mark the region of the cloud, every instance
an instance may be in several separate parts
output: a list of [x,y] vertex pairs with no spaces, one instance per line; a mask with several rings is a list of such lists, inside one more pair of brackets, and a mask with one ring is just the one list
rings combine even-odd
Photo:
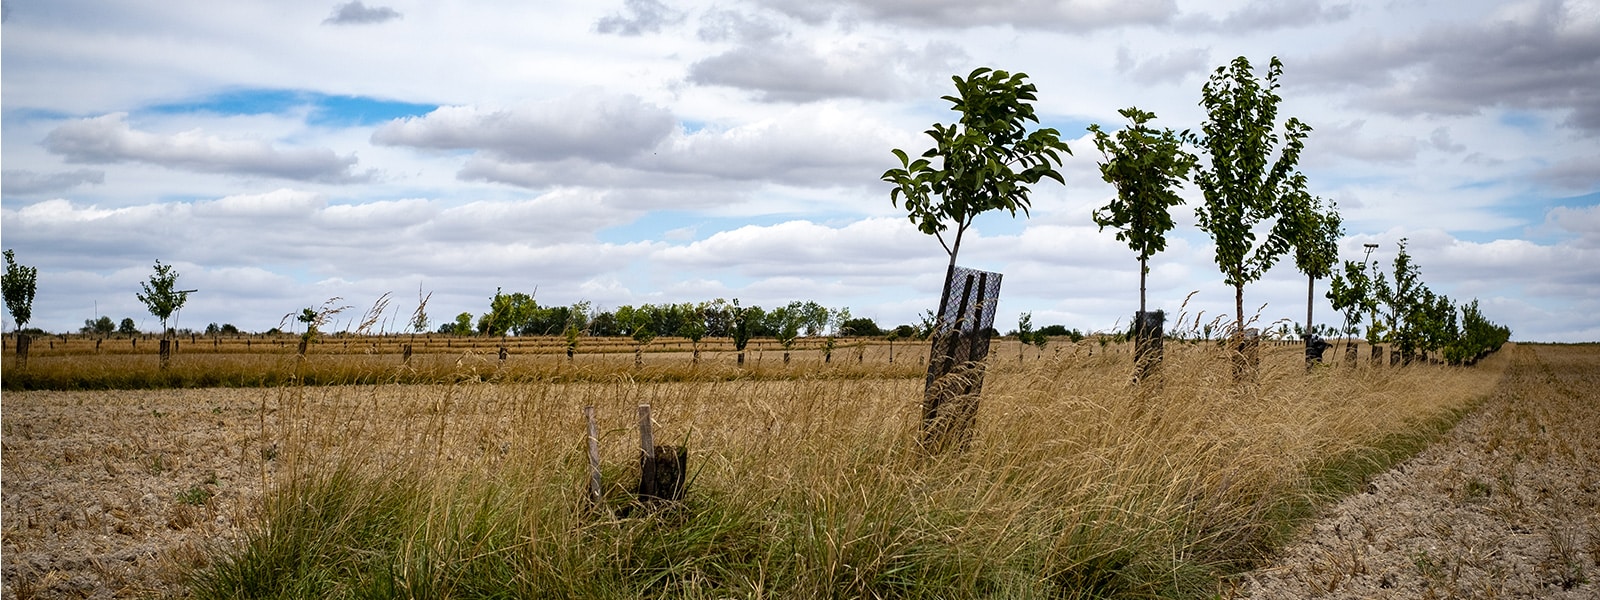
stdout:
[[757,100],[763,102],[806,102],[832,98],[887,99],[904,96],[939,79],[963,53],[950,44],[930,43],[917,50],[902,43],[863,40],[852,43],[829,43],[825,49],[792,41],[775,39],[751,42],[690,65],[687,80],[696,84],[726,86],[754,92]]
[[703,41],[716,43],[734,40],[748,43],[772,40],[786,34],[785,30],[773,20],[760,15],[753,15],[746,12],[718,8],[710,10],[700,17],[697,35]]
[[1384,134],[1373,136],[1364,135],[1365,119],[1316,127],[1310,136],[1306,146],[1307,162],[1315,162],[1324,157],[1340,157],[1359,161],[1390,164],[1409,164],[1415,160],[1421,145],[1417,139],[1407,136]]
[[357,162],[355,155],[340,156],[325,148],[312,148],[281,150],[264,141],[223,139],[195,130],[169,135],[161,135],[133,130],[126,122],[127,113],[113,113],[104,116],[70,121],[57,127],[45,136],[42,144],[48,151],[63,156],[68,163],[84,164],[141,163],[197,172],[265,176],[294,180],[334,183],[365,182],[370,176],[350,173]]
[[637,36],[647,33],[659,33],[663,27],[681,23],[684,17],[683,13],[672,9],[659,0],[623,0],[624,8],[623,13],[613,13],[596,21],[595,30],[600,33],[627,36]]
[[59,192],[87,184],[104,184],[105,174],[103,170],[83,169],[45,174],[23,169],[6,169],[0,175],[0,193],[22,195]]
[[403,16],[392,8],[378,6],[368,7],[358,0],[355,0],[344,4],[337,5],[331,15],[321,23],[328,25],[359,25],[376,24],[400,18]]
[[904,272],[909,265],[918,264],[937,271],[940,256],[928,252],[931,243],[903,218],[873,218],[854,222],[841,227],[833,227],[804,220],[790,221],[769,226],[745,226],[711,235],[707,239],[659,250],[654,258],[664,264],[687,269],[705,268],[732,269],[747,276],[831,278],[857,275],[877,279],[896,272]]
[[1353,12],[1349,3],[1326,6],[1323,0],[1253,0],[1219,20],[1209,15],[1201,14],[1186,15],[1175,22],[1175,26],[1182,29],[1239,33],[1259,32],[1285,28],[1308,27],[1347,20]]
[[555,161],[574,158],[600,162],[612,162],[651,149],[675,130],[676,120],[667,109],[646,102],[634,95],[607,95],[592,89],[564,98],[507,108],[484,108],[473,106],[445,106],[422,116],[396,120],[378,128],[370,137],[375,144],[445,150],[475,149],[485,151],[504,161]]
[[531,188],[570,186],[619,189],[695,189],[714,198],[729,185],[763,181],[809,188],[872,183],[887,163],[887,151],[900,133],[855,113],[825,104],[795,108],[765,119],[726,128],[707,126],[692,132],[683,130],[669,112],[632,96],[584,96],[505,110],[490,110],[471,107],[444,107],[423,117],[394,121],[373,133],[374,143],[444,150],[476,150],[458,173],[460,179],[498,182]]
[[1146,84],[1171,83],[1179,83],[1188,75],[1196,73],[1205,73],[1209,63],[1209,53],[1208,49],[1192,48],[1179,48],[1160,55],[1149,57],[1142,60],[1136,60],[1126,46],[1120,46],[1117,51],[1116,67],[1118,71],[1127,74],[1136,82]]
[[762,0],[764,4],[796,19],[815,24],[835,17],[843,20],[864,19],[915,28],[962,29],[989,26],[1007,26],[1019,29],[1077,32],[1136,25],[1152,25],[1167,22],[1178,12],[1173,0],[999,0],[976,3],[964,0]]
[[1588,136],[1600,135],[1600,94],[1592,93],[1600,87],[1600,20],[1582,15],[1582,3],[1545,0],[1535,3],[1524,2],[1478,23],[1434,25],[1404,37],[1361,36],[1351,40],[1345,47],[1306,62],[1297,76],[1325,87],[1353,91],[1353,104],[1361,108],[1397,115],[1473,115],[1489,108],[1567,112],[1567,121]]
[[1600,250],[1600,204],[1584,207],[1556,207],[1547,213],[1546,224],[1561,230],[1578,236],[1580,247]]
[[1600,154],[1584,158],[1574,158],[1561,161],[1536,171],[1533,175],[1535,179],[1556,188],[1571,191],[1586,192],[1600,189]]

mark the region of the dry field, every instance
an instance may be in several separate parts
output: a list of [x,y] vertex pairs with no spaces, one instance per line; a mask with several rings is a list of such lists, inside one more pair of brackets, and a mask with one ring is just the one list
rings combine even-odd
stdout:
[[1284,549],[1271,566],[1248,576],[1247,589],[1257,598],[1510,598],[1575,599],[1600,597],[1600,464],[1600,345],[1578,346],[1523,346],[1508,350],[1513,366],[1487,401],[1440,442],[1398,468],[1375,479],[1366,490],[1339,503],[1313,525],[1302,540]]
[[[1131,389],[1128,349],[1087,344],[1055,346],[1019,362],[1016,345],[1000,347],[990,372],[974,442],[962,455],[929,462],[913,450],[922,384],[905,358],[873,368],[873,346],[855,367],[815,359],[782,368],[770,350],[762,361],[770,376],[740,377],[723,356],[693,368],[682,355],[672,377],[639,378],[620,368],[578,380],[500,383],[477,375],[442,384],[4,393],[3,402],[3,574],[5,598],[233,595],[243,587],[219,573],[240,573],[288,536],[283,524],[301,522],[335,484],[350,491],[336,525],[403,503],[389,521],[367,527],[384,549],[352,554],[348,543],[315,547],[331,564],[293,563],[303,578],[252,575],[268,596],[372,594],[481,597],[471,578],[481,571],[508,574],[501,592],[524,596],[859,597],[1191,596],[1225,590],[1239,579],[1226,576],[1260,559],[1324,498],[1363,487],[1362,477],[1421,448],[1484,399],[1510,369],[1517,389],[1561,381],[1577,397],[1593,399],[1593,373],[1600,354],[1591,348],[1542,362],[1552,375],[1526,378],[1528,349],[1511,347],[1476,367],[1328,368],[1304,374],[1295,348],[1270,348],[1257,386],[1233,386],[1225,357],[1206,345],[1170,345],[1164,386]],[[637,473],[634,407],[652,404],[659,441],[688,445],[693,478],[683,513],[667,521],[585,506],[582,406],[598,407],[608,500],[618,508]],[[1579,559],[1592,560],[1593,529],[1571,540]],[[828,375],[850,368],[881,370],[890,377]],[[1523,427],[1500,435],[1504,445],[1535,434]]]

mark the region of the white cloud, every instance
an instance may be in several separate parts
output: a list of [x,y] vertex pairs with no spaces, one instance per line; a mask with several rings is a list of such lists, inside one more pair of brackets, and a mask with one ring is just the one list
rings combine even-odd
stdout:
[[105,175],[104,170],[78,169],[64,172],[40,173],[24,169],[6,169],[0,176],[0,193],[22,195],[65,191],[86,184],[96,185],[104,183]]
[[931,87],[930,83],[944,79],[962,53],[951,44],[929,43],[918,50],[899,42],[866,39],[830,40],[818,47],[785,39],[755,41],[699,61],[689,66],[688,81],[696,84],[725,86],[752,91],[759,102],[805,102],[831,98],[892,99]]
[[371,137],[376,144],[447,150],[471,149],[487,151],[506,160],[525,161],[547,161],[576,158],[599,162],[617,162],[653,147],[673,131],[674,120],[670,112],[630,94],[612,95],[592,89],[572,96],[509,108],[484,108],[473,106],[445,106],[424,116],[401,119],[379,127]]
[[1120,46],[1117,51],[1116,66],[1118,71],[1128,74],[1133,81],[1146,84],[1177,83],[1182,81],[1192,74],[1204,74],[1209,66],[1209,53],[1208,49],[1192,48],[1184,48],[1174,49],[1165,53],[1141,59],[1135,59],[1131,51],[1125,46]]
[[224,139],[196,130],[164,135],[134,130],[126,123],[127,113],[112,113],[99,117],[69,121],[52,130],[43,140],[44,147],[70,163],[93,164],[136,162],[183,170],[213,173],[267,176],[295,180],[337,183],[365,182],[367,176],[350,172],[357,162],[355,155],[340,156],[325,148],[278,149],[269,143],[258,139]]

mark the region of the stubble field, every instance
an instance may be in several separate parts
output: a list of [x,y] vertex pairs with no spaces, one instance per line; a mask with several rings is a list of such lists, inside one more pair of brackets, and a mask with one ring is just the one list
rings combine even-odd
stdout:
[[[1256,385],[1234,385],[1225,355],[1209,344],[1170,344],[1163,385],[1131,387],[1128,348],[1057,344],[1041,354],[1002,344],[992,359],[975,438],[963,453],[929,459],[914,449],[922,386],[909,344],[893,367],[869,346],[859,361],[843,348],[825,365],[814,350],[785,366],[773,351],[745,372],[722,353],[693,366],[687,353],[651,357],[636,371],[629,353],[612,358],[620,367],[497,381],[498,364],[469,356],[451,383],[312,386],[294,382],[270,387],[5,393],[3,403],[4,593],[7,598],[172,596],[225,597],[1064,597],[1190,597],[1226,593],[1330,500],[1364,487],[1371,476],[1423,448],[1489,395],[1532,349],[1512,346],[1475,367],[1323,368],[1304,374],[1296,348],[1269,348]],[[687,445],[692,479],[682,505],[653,513],[631,506],[629,490],[638,477],[636,406],[651,403],[659,442]],[[586,502],[584,405],[598,412],[607,499],[601,507]],[[1561,369],[1593,369],[1600,354],[1589,347],[1574,352]],[[310,368],[337,358],[312,355],[303,364],[274,358],[273,369]],[[1579,563],[1595,556],[1576,540]]]

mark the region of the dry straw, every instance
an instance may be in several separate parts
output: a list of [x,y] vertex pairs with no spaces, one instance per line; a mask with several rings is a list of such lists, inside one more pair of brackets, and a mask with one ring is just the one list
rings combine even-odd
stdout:
[[[1212,342],[1169,344],[1161,381],[1132,386],[1132,346],[1058,343],[1040,359],[993,362],[974,436],[966,450],[930,460],[914,449],[922,395],[914,364],[792,367],[783,376],[754,376],[711,360],[692,366],[662,366],[675,375],[581,364],[564,376],[495,384],[493,363],[469,352],[456,361],[456,383],[447,385],[284,386],[263,407],[263,443],[280,449],[260,530],[196,575],[197,596],[398,593],[447,596],[602,597],[1146,597],[1202,594],[1220,577],[1254,561],[1318,503],[1417,448],[1452,422],[1500,375],[1496,360],[1472,369],[1427,366],[1392,369],[1304,368],[1298,347],[1268,348],[1255,385],[1235,386],[1225,354]],[[658,443],[685,444],[690,452],[688,497],[678,509],[655,513],[629,510],[638,452],[634,407],[652,404]],[[593,405],[600,417],[604,505],[589,505],[584,407]]]

